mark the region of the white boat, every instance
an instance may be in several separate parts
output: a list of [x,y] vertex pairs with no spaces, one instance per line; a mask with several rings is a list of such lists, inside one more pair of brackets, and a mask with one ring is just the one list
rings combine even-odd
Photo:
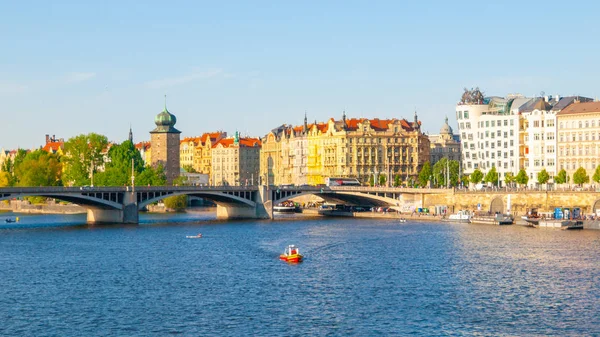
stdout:
[[398,222],[402,223],[406,223],[407,220],[403,218],[402,218],[398,220],[400,221]]
[[202,238],[202,234],[199,233],[199,234],[191,236],[186,236],[186,238],[191,239],[193,239]]
[[448,216],[447,221],[464,222],[470,222],[472,216],[470,212],[467,210],[459,210],[456,214],[452,214]]

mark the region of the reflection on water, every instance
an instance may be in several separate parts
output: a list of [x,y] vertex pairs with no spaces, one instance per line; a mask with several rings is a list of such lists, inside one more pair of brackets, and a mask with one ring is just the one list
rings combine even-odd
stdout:
[[[0,300],[1,335],[116,335],[139,336],[172,334],[195,335],[415,335],[433,336],[444,335],[571,336],[594,335],[600,333],[598,276],[600,272],[600,231],[574,231],[544,230],[522,227],[439,223],[398,223],[392,220],[322,219],[285,219],[277,221],[215,221],[213,213],[142,215],[140,226],[85,226],[85,216],[26,216],[21,224],[25,227],[0,230]],[[289,243],[299,245],[306,261],[292,266],[278,260],[278,256]],[[203,233],[203,239],[185,239],[197,233]],[[45,222],[53,227],[26,227]]]

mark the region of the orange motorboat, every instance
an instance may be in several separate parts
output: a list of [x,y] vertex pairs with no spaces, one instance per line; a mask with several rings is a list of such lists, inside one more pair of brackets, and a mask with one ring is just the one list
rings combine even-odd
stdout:
[[286,249],[283,254],[280,255],[280,260],[282,260],[291,263],[297,263],[302,262],[304,256],[300,254],[299,249],[299,248],[294,245],[289,245]]

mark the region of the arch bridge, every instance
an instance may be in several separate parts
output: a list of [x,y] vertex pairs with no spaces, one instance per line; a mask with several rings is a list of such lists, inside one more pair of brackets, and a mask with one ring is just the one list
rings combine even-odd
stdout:
[[123,187],[22,187],[0,188],[0,201],[33,196],[41,196],[74,203],[87,209],[87,223],[138,223],[140,210],[150,204],[170,196],[187,195],[210,200],[217,204],[217,218],[273,218],[273,206],[288,199],[304,195],[316,195],[331,203],[340,203],[367,206],[396,206],[405,202],[409,199],[422,198],[424,190],[378,187],[319,187],[309,186],[282,188],[263,186],[173,186]]

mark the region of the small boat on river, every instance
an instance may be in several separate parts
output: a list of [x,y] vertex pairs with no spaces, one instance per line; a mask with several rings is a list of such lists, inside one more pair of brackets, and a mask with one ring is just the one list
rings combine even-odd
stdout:
[[273,206],[273,210],[274,212],[283,213],[290,213],[297,212],[300,210],[299,205],[298,205],[294,202],[290,200],[288,200]]
[[289,245],[286,249],[283,254],[280,255],[280,260],[282,260],[291,263],[297,263],[302,262],[304,256],[300,254],[299,249],[299,248],[294,245]]
[[18,217],[14,219],[8,218],[6,218],[5,221],[7,223],[14,223],[19,221],[19,218]]
[[199,234],[191,236],[186,236],[186,238],[191,239],[193,239],[202,238],[202,234],[200,232]]

